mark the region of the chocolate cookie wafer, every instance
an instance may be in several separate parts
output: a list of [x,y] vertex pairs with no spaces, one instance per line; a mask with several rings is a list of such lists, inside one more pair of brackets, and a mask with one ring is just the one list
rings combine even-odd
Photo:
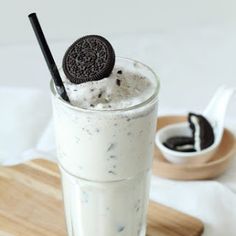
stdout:
[[64,56],[63,61],[63,69],[66,76],[72,83],[78,84],[83,83],[89,81],[93,81],[100,80],[110,75],[113,69],[115,62],[115,54],[113,49],[111,45],[104,37],[96,35],[89,35],[81,38],[76,41],[69,47]]

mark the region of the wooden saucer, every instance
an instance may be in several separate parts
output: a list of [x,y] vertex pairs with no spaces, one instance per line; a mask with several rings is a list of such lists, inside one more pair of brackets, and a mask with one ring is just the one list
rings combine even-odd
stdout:
[[[167,161],[163,156],[157,147],[155,147],[154,164],[153,171],[155,175],[166,178],[180,180],[196,180],[211,179],[216,177],[222,174],[226,170],[236,153],[236,140],[233,134],[227,129],[224,130],[223,138],[217,152],[216,153],[209,162],[202,164],[196,165],[178,164],[174,164]],[[182,122],[186,121],[186,116],[163,116],[159,118],[157,124],[158,129],[170,124]]]

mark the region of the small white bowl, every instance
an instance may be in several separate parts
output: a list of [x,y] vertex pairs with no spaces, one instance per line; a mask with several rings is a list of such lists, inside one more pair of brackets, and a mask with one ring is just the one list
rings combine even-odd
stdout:
[[168,138],[176,136],[192,136],[191,129],[189,128],[189,124],[185,122],[186,123],[180,123],[166,126],[157,131],[155,141],[157,146],[165,158],[170,162],[177,164],[200,164],[208,162],[210,160],[217,149],[218,145],[215,141],[214,144],[207,148],[199,152],[181,152],[172,150],[163,145],[163,144]]

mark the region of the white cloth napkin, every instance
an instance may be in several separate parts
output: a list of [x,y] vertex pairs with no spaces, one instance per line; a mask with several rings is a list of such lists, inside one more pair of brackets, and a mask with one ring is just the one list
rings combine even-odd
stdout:
[[52,153],[55,158],[55,146],[52,132],[51,119],[51,107],[49,94],[38,89],[28,88],[0,87],[0,103],[1,111],[0,134],[0,163],[4,165],[16,164],[32,158],[43,157],[52,158]]
[[[217,87],[221,84],[231,84],[236,87],[235,65],[229,62],[235,62],[235,54],[231,52],[235,47],[236,33],[222,29],[200,29],[198,30],[188,30],[179,32],[137,35],[125,35],[114,37],[112,41],[118,55],[139,59],[148,64],[156,70],[161,78],[161,89],[159,114],[173,114],[178,113],[182,114],[191,109],[201,111]],[[1,111],[0,126],[0,164],[5,165],[20,163],[32,158],[43,157],[48,159],[55,160],[55,146],[53,134],[51,104],[48,83],[50,77],[37,44],[0,48],[0,63],[1,67],[0,86],[0,107]],[[191,181],[187,182],[167,180],[156,177],[152,178],[151,193],[152,199],[197,217],[202,220],[205,225],[204,236],[236,236],[236,158],[227,172],[219,178],[211,181]],[[227,117],[226,125],[236,133],[236,122],[235,101],[233,101],[234,106],[231,105]],[[53,51],[56,58],[63,54],[68,44],[52,44]],[[12,57],[16,63],[12,70]]]

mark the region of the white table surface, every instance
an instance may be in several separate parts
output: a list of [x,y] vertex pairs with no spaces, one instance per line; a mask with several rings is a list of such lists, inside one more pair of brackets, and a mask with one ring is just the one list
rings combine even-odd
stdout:
[[[219,85],[226,84],[236,87],[236,33],[228,29],[212,28],[185,30],[175,32],[163,32],[140,35],[117,35],[109,38],[113,45],[118,55],[137,59],[149,65],[158,73],[161,80],[161,86],[159,114],[185,114],[189,111],[201,111]],[[48,85],[50,76],[38,46],[36,42],[32,44],[6,45],[0,46],[0,66],[1,70],[0,83],[0,106],[2,111],[1,120],[4,125],[0,125],[0,131],[3,138],[0,141],[1,163],[20,162],[25,161],[26,156],[20,155],[31,148],[43,146],[42,142],[54,142],[49,136],[42,141],[51,116],[50,97]],[[153,178],[151,196],[155,200],[200,218],[205,223],[205,231],[204,236],[236,236],[236,225],[232,222],[236,221],[236,162],[234,161],[226,174],[219,178],[211,181],[193,181],[187,182],[166,180],[159,178]],[[67,46],[74,40],[66,42],[50,42],[51,48],[56,59],[59,64]],[[230,104],[226,119],[226,125],[236,133],[236,98]],[[22,90],[28,96],[29,100],[22,97]],[[44,154],[50,156],[50,150],[44,149]],[[21,127],[15,124],[17,119],[21,122]],[[16,143],[16,148],[12,150],[12,142]],[[14,160],[7,160],[10,155],[14,156]],[[6,128],[13,126],[13,131]],[[24,115],[31,112],[26,119]],[[37,112],[32,113],[36,106]],[[11,96],[15,99],[7,99]],[[30,100],[31,96],[35,99]]]

